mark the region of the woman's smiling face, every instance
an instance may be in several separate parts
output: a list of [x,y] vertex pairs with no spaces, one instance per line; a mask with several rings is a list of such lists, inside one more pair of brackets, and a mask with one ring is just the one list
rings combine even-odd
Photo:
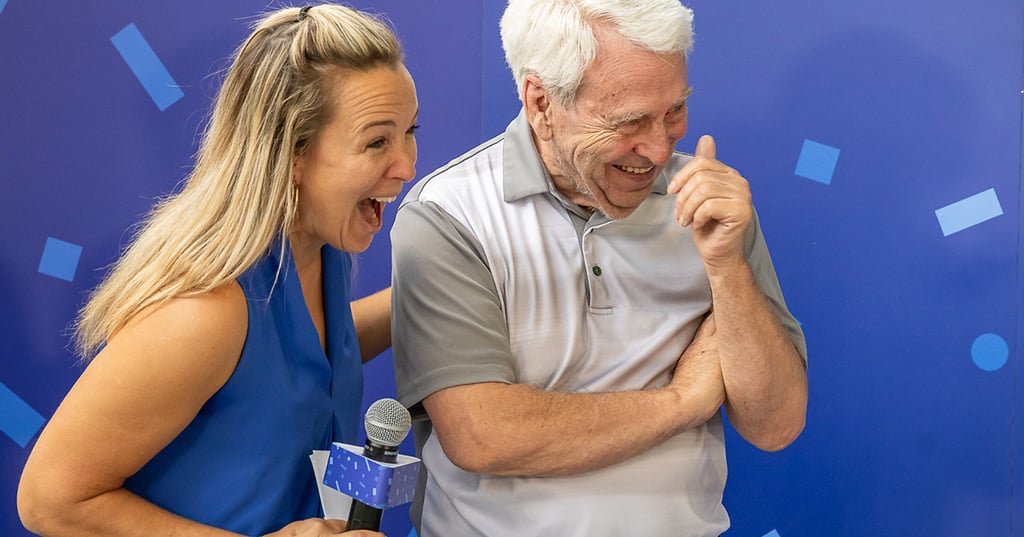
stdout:
[[384,204],[395,199],[400,194],[403,184],[415,177],[416,143],[414,135],[418,106],[414,82],[405,67],[383,65],[364,71],[345,70],[338,73],[331,98],[333,114],[305,152],[296,158],[293,179],[299,191],[297,225],[292,239],[316,245],[328,244],[339,250],[357,253],[368,249],[374,235],[382,228],[381,217]]

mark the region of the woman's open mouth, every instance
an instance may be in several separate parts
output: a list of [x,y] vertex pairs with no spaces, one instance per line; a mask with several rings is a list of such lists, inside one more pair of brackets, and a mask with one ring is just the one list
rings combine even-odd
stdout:
[[365,221],[373,228],[378,229],[381,225],[381,218],[383,209],[386,204],[395,200],[397,198],[393,196],[391,197],[372,197],[364,199],[359,203],[358,207]]

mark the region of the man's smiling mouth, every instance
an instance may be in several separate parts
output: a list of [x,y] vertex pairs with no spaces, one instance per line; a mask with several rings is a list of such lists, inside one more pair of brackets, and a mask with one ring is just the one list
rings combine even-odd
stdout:
[[652,165],[645,167],[635,167],[629,166],[611,165],[615,168],[628,173],[632,174],[641,175],[649,172],[655,167]]

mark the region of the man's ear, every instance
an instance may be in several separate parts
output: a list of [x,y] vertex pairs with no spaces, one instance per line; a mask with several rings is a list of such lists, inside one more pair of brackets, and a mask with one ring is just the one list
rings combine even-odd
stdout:
[[553,101],[551,95],[544,87],[539,78],[534,75],[528,75],[524,78],[523,85],[522,97],[526,117],[531,126],[534,133],[540,140],[549,141],[552,137],[551,117]]

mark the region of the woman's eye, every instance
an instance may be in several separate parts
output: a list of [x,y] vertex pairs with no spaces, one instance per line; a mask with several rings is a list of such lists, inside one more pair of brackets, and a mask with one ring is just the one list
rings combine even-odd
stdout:
[[367,147],[373,149],[378,149],[384,147],[386,144],[386,138],[379,138],[369,143]]
[[416,124],[412,126],[406,131],[407,136],[408,135],[414,135],[416,131],[420,128],[420,124]]

